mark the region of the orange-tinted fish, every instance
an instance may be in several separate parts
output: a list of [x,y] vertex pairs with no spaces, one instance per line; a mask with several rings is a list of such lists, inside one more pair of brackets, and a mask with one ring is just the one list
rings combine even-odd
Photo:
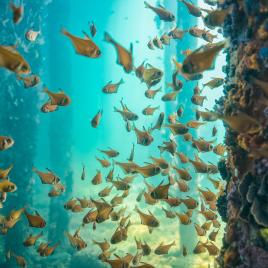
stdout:
[[155,250],[154,253],[157,255],[163,255],[168,254],[169,251],[171,247],[176,245],[174,240],[172,243],[164,245],[164,244],[162,241],[159,245]]
[[92,181],[91,181],[93,185],[97,185],[102,183],[102,174],[100,170],[97,170],[97,174],[93,177]]
[[186,182],[187,181],[182,180],[178,180],[176,181],[178,186],[178,187],[181,192],[188,192],[190,189]]
[[194,249],[193,248],[193,253],[196,254],[200,254],[206,252],[206,248],[202,242],[198,241],[198,242]]
[[46,225],[46,221],[41,217],[37,211],[36,210],[35,215],[30,214],[25,210],[24,212],[28,220],[28,222],[30,227],[40,228],[44,228]]
[[118,43],[107,33],[105,33],[104,37],[105,41],[106,41],[112,44],[115,48],[117,52],[117,63],[123,67],[125,71],[125,72],[130,73],[133,69],[133,57],[132,55],[133,51],[133,47],[131,43],[130,47],[130,51],[127,50]]
[[6,179],[11,171],[13,167],[13,164],[11,164],[8,168],[4,169],[0,169],[0,181],[2,179]]
[[162,157],[158,158],[154,157],[150,157],[154,162],[154,163],[160,167],[162,169],[167,169],[169,167],[169,163],[163,158]]
[[106,238],[103,242],[97,242],[96,240],[92,240],[94,244],[98,245],[102,251],[107,251],[110,247],[110,245],[108,241],[107,240]]
[[71,101],[70,97],[65,94],[64,91],[59,91],[58,93],[54,93],[47,89],[49,88],[45,87],[43,91],[49,96],[51,104],[53,105],[64,106],[68,106],[71,102]]
[[198,17],[202,16],[202,13],[200,8],[196,6],[191,3],[186,1],[187,0],[177,0],[183,3],[187,8],[190,14],[196,17]]
[[202,227],[195,223],[194,225],[198,236],[205,236],[206,234],[206,229],[205,231]]
[[225,41],[223,42],[219,42],[212,45],[214,46],[204,46],[194,51],[188,56],[186,58],[183,63],[182,68],[183,72],[187,73],[188,74],[193,74],[200,73],[211,68],[212,68],[214,62],[216,57],[221,50],[226,46]]
[[105,94],[110,94],[117,93],[119,88],[124,82],[124,80],[122,79],[117,83],[113,84],[112,81],[109,81],[108,84],[103,87],[102,92],[107,93]]
[[187,141],[192,141],[192,139],[193,139],[191,134],[189,133],[187,133],[183,135],[184,140]]
[[203,19],[204,23],[208,28],[213,29],[214,27],[218,27],[222,26],[226,17],[230,11],[230,9],[228,8],[226,9],[219,10],[221,9],[211,10]]
[[164,117],[165,115],[162,111],[159,115],[159,116],[156,123],[154,127],[151,128],[151,132],[152,131],[156,129],[160,130],[162,127],[164,121]]
[[150,130],[145,130],[147,129],[143,128],[143,131],[138,129],[134,126],[134,130],[137,138],[137,143],[144,146],[149,146],[154,140],[153,136],[151,135]]
[[217,231],[213,231],[209,234],[208,238],[210,239],[208,240],[215,241],[219,231],[219,228]]
[[80,235],[80,227],[79,229],[75,231],[74,235],[72,235],[68,232],[64,232],[65,235],[68,239],[72,247],[79,251],[87,247],[87,243],[84,241]]
[[159,226],[160,223],[154,215],[149,211],[150,214],[146,214],[139,210],[137,206],[136,205],[135,210],[139,215],[141,220],[141,224],[146,225],[146,226],[154,228]]
[[162,6],[160,4],[159,7],[155,7],[151,5],[145,1],[144,0],[145,7],[150,9],[154,11],[159,17],[159,19],[164,21],[171,22],[175,20],[175,16],[169,11]]
[[15,142],[14,141],[11,137],[5,136],[0,136],[0,151],[2,151],[6,150],[10,148],[14,145]]
[[189,162],[189,158],[184,154],[182,153],[176,152],[176,154],[179,158],[182,163],[185,164]]
[[209,210],[203,210],[202,212],[202,209],[199,213],[203,215],[206,219],[206,220],[210,221],[208,220],[213,220],[217,219],[218,216],[213,211]]
[[153,164],[148,164],[148,165],[141,167],[137,167],[136,166],[135,171],[139,173],[145,178],[151,177],[157,175],[161,172],[161,170],[157,165]]
[[3,193],[15,192],[17,189],[17,188],[16,184],[12,182],[7,179],[4,179],[0,180],[0,192]]
[[200,152],[207,152],[212,151],[213,147],[210,141],[205,141],[205,140],[201,138],[198,140],[194,140],[193,138],[192,142],[192,146],[198,150]]
[[13,19],[12,17],[14,24],[19,24],[23,18],[24,14],[24,7],[23,5],[17,6],[12,2],[10,4],[10,8],[12,9],[13,15]]
[[60,178],[54,173],[49,169],[46,170],[48,170],[47,174],[46,172],[44,172],[37,170],[34,166],[32,169],[33,173],[34,172],[38,175],[43,185],[44,184],[57,184],[60,180]]
[[193,120],[189,121],[186,123],[186,125],[187,127],[197,129],[201,126],[207,124],[205,122],[201,122]]
[[161,99],[161,100],[165,102],[170,101],[175,101],[177,97],[177,96],[179,93],[179,91],[173,91],[169,92],[163,95]]
[[147,107],[142,110],[142,114],[148,116],[153,115],[155,111],[159,109],[160,107],[161,106],[151,107],[151,105],[148,105]]
[[40,77],[36,75],[24,76],[17,75],[17,78],[18,80],[22,80],[24,84],[24,88],[30,88],[35,87],[38,83],[39,85],[40,80]]
[[145,92],[145,96],[150,99],[154,99],[157,93],[162,91],[161,88],[160,86],[160,88],[155,90],[151,89],[147,89]]
[[177,216],[180,221],[180,223],[184,225],[188,225],[191,224],[191,220],[189,216],[186,214],[179,213],[175,212]]
[[27,247],[34,246],[36,242],[39,238],[43,236],[43,232],[39,233],[41,234],[35,235],[35,236],[31,234],[27,237],[23,243],[24,246]]
[[190,181],[192,178],[190,174],[187,169],[180,169],[174,166],[173,165],[174,170],[175,170],[182,180],[186,181]]
[[105,197],[109,196],[112,190],[113,186],[113,185],[110,187],[108,187],[108,186],[101,190],[98,194],[99,197]]
[[141,247],[143,255],[143,256],[147,256],[150,255],[151,251],[151,248],[145,240],[144,243],[141,243]]
[[101,54],[101,52],[99,48],[93,41],[89,36],[87,33],[83,32],[83,33],[85,36],[85,38],[83,39],[75,36],[68,32],[67,30],[63,29],[61,31],[63,35],[67,36],[71,41],[74,47],[77,54],[87,57],[92,58],[99,58]]
[[103,168],[106,168],[111,166],[111,164],[109,160],[105,159],[101,159],[97,157],[96,156],[96,160],[100,163]]
[[203,106],[204,101],[207,100],[207,96],[202,96],[195,94],[194,94],[191,99],[192,103],[196,105]]
[[176,28],[171,29],[168,34],[168,35],[174,39],[176,39],[181,40],[188,31],[186,30],[179,29],[178,27],[174,27]]
[[197,201],[193,198],[189,196],[186,197],[188,198],[180,198],[180,201],[189,209],[193,209],[197,208],[199,204],[198,201]]
[[207,188],[207,191],[203,190],[199,188],[198,189],[198,190],[202,195],[206,201],[210,202],[211,201],[215,201],[217,199],[217,195]]
[[157,187],[153,189],[153,191],[149,194],[155,199],[166,199],[168,198],[168,194],[170,185],[169,183],[165,185],[161,185],[163,184],[163,180]]
[[220,78],[213,78],[212,80],[202,85],[205,87],[207,86],[208,87],[211,89],[212,89],[222,86],[224,82],[224,79]]
[[91,121],[91,125],[93,128],[97,128],[99,125],[103,114],[103,110],[99,110],[97,114],[95,115]]
[[213,152],[218,155],[223,156],[224,156],[224,155],[226,151],[226,146],[222,144],[220,144],[216,145],[213,149]]
[[40,108],[41,112],[46,113],[54,112],[58,110],[58,108],[59,108],[57,104],[51,104],[51,101],[47,101],[49,102],[44,103],[41,108],[41,110]]

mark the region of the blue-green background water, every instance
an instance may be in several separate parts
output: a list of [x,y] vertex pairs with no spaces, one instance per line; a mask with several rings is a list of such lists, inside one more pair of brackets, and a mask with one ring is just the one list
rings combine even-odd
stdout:
[[[88,247],[80,252],[74,251],[62,233],[67,230],[74,232],[81,224],[82,219],[88,210],[75,214],[63,209],[63,204],[72,197],[96,197],[98,192],[105,187],[105,182],[98,186],[93,186],[90,181],[100,167],[95,157],[104,157],[97,149],[113,148],[121,152],[118,161],[125,162],[136,139],[134,132],[126,133],[125,124],[119,114],[114,112],[113,106],[119,107],[122,98],[129,108],[140,116],[135,125],[141,129],[144,125],[147,129],[158,117],[161,110],[170,115],[180,104],[184,104],[184,117],[180,120],[184,123],[195,117],[195,107],[190,100],[196,82],[184,82],[184,86],[175,103],[165,103],[161,101],[162,92],[152,101],[143,96],[147,86],[140,83],[134,73],[125,74],[121,66],[116,64],[116,54],[114,48],[103,40],[103,34],[106,30],[127,49],[133,43],[134,50],[134,65],[138,66],[145,60],[165,73],[161,83],[154,88],[162,87],[163,92],[167,91],[166,82],[171,82],[171,77],[174,67],[170,58],[174,56],[180,61],[184,58],[180,51],[188,48],[193,49],[201,45],[201,41],[187,34],[183,40],[171,40],[171,45],[162,50],[148,50],[147,43],[150,39],[163,33],[173,27],[176,23],[159,22],[152,11],[144,8],[144,0],[83,0],[25,1],[25,19],[17,26],[13,26],[10,19],[11,13],[8,7],[9,1],[2,0],[0,4],[2,25],[0,39],[2,44],[13,44],[18,41],[20,51],[30,63],[34,73],[39,74],[42,80],[41,85],[33,89],[25,90],[13,75],[1,69],[1,116],[0,127],[2,134],[15,136],[16,145],[9,151],[0,154],[2,165],[14,163],[14,169],[11,174],[12,179],[18,184],[18,192],[8,198],[4,212],[27,205],[32,211],[36,210],[46,218],[47,225],[43,239],[50,239],[54,242],[60,241],[61,245],[52,257],[40,258],[34,249],[26,249],[20,244],[30,231],[24,218],[7,235],[0,238],[0,250],[1,256],[9,248],[24,256],[31,267],[106,267],[96,259],[100,249],[92,244],[91,239],[102,240],[110,237],[116,228],[116,224],[109,222],[98,225],[96,231],[92,231],[92,225],[82,228],[81,235],[88,243]],[[194,256],[190,253],[198,240],[193,226],[181,226],[178,221],[165,218],[161,208],[163,203],[149,208],[161,221],[161,226],[150,235],[145,227],[141,226],[137,214],[133,211],[138,193],[145,188],[143,179],[139,177],[132,186],[130,194],[123,204],[132,214],[128,240],[116,246],[118,255],[122,256],[128,252],[135,254],[135,246],[134,235],[147,241],[154,249],[162,240],[166,243],[176,240],[176,247],[172,248],[169,255],[160,257],[153,254],[142,259],[160,268],[177,267],[205,267],[214,260],[206,255]],[[94,21],[98,31],[94,40],[103,52],[100,59],[89,59],[76,54],[69,40],[59,32],[62,26],[75,35],[82,36],[82,30],[88,31],[88,21]],[[66,187],[66,193],[51,200],[47,195],[50,188],[41,184],[39,179],[31,171],[32,164],[43,171],[47,166],[59,174]],[[43,84],[55,92],[60,87],[72,98],[72,104],[50,114],[42,114],[39,109],[48,97],[42,92]],[[170,133],[167,129],[154,132],[154,143],[148,147],[135,145],[135,161],[141,165],[148,160],[149,156],[159,156],[158,145],[169,139]],[[175,0],[169,1],[150,1],[151,5],[161,3],[174,12],[177,18],[176,25],[184,29],[199,24],[202,28],[202,22],[189,15],[185,6]],[[211,129],[215,124],[218,129],[217,143],[222,141],[224,134],[222,125],[216,122],[201,127],[197,133],[191,130],[193,135],[211,139]],[[200,198],[196,190],[197,185],[212,187],[205,176],[197,176],[190,165],[184,165],[189,166],[193,179],[190,184],[192,197]],[[222,88],[212,90],[206,89],[201,93],[209,96],[203,108],[211,109],[222,93]],[[109,81],[118,82],[122,77],[125,82],[116,94],[106,95],[100,90]],[[224,63],[223,56],[219,56],[214,72],[206,72],[203,80],[199,82],[200,87],[212,77],[223,76],[220,69]],[[42,32],[36,44],[29,44],[24,38],[24,34],[31,27]],[[180,137],[176,138],[178,149],[193,158],[195,150]],[[100,126],[96,130],[90,126],[90,121],[100,108],[104,111]],[[160,105],[160,110],[150,117],[143,116],[141,111],[150,104],[156,106]],[[199,155],[205,161],[216,163],[218,158],[212,152]],[[146,180],[155,186],[162,180],[161,175]],[[81,181],[82,164],[86,165],[87,177],[86,181]],[[186,245],[189,250],[189,257],[182,257],[182,245]],[[5,263],[2,259],[2,267],[15,267],[15,263]],[[178,196],[187,196],[173,189],[173,193]],[[149,207],[143,201],[139,206],[144,209]],[[202,222],[198,215],[194,213],[194,220]],[[176,163],[168,154],[164,154],[165,158]],[[110,169],[102,169],[104,178]],[[115,174],[123,175],[120,169],[116,168]],[[114,189],[108,200],[117,193]],[[184,211],[180,207],[177,211]]]

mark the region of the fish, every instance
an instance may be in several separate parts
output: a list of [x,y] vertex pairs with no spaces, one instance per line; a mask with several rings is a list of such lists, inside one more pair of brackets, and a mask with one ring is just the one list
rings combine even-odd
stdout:
[[40,80],[40,77],[36,75],[24,76],[17,75],[17,79],[23,81],[24,85],[24,88],[30,88],[34,87],[39,84]]
[[143,257],[143,253],[142,252],[138,252],[138,250],[133,258],[132,263],[132,264],[136,266],[139,265],[140,262],[142,257]]
[[85,38],[81,38],[73,35],[66,30],[67,29],[62,29],[61,32],[64,35],[68,37],[71,41],[76,53],[79,55],[81,55],[90,58],[99,58],[101,55],[101,51],[99,48],[93,41],[86,32],[82,32],[85,36]]
[[95,115],[91,121],[91,125],[93,128],[97,128],[99,125],[101,121],[103,113],[103,110],[102,109],[98,111],[96,115]]
[[200,241],[198,241],[198,242],[193,250],[194,255],[195,254],[199,254],[204,253],[206,252],[206,248],[202,242]]
[[216,256],[218,255],[220,251],[214,243],[210,241],[209,244],[207,243],[204,244],[204,246],[207,250],[210,256]]
[[203,215],[207,221],[214,220],[216,220],[218,216],[217,217],[217,213],[216,215],[212,210],[208,209],[209,210],[202,210],[198,212]]
[[215,242],[217,236],[219,231],[219,229],[217,231],[213,231],[209,234],[208,238],[210,238],[208,239]]
[[127,132],[131,132],[132,128],[131,124],[129,120],[126,120],[125,126],[127,131]]
[[172,124],[176,124],[177,122],[177,114],[175,113],[173,113],[169,115],[167,121],[168,119],[168,123]]
[[156,36],[152,41],[155,47],[160,48],[158,49],[163,49],[163,45],[161,40]]
[[108,149],[110,150],[98,150],[101,152],[105,154],[110,158],[113,158],[118,156],[119,154],[119,152],[111,148]]
[[209,46],[202,46],[194,51],[188,56],[187,56],[183,62],[182,67],[182,71],[188,74],[192,74],[201,73],[209,69],[213,68],[213,64],[215,60],[216,57],[222,49],[226,46],[226,42],[222,41]]
[[185,141],[192,141],[193,138],[191,134],[189,132],[185,134],[184,133],[183,137]]
[[202,195],[207,202],[214,201],[218,200],[217,199],[217,195],[207,188],[207,190],[203,190],[200,188],[198,188],[198,190]]
[[31,42],[35,42],[38,37],[41,33],[41,31],[34,31],[33,29],[29,29],[25,34],[25,38],[29,41]]
[[91,209],[83,218],[83,224],[93,223],[96,222],[96,221],[98,215],[98,211],[96,210]]
[[9,136],[0,136],[0,151],[4,151],[10,148],[14,145],[15,142],[13,138]]
[[18,75],[26,75],[30,73],[31,72],[31,68],[29,64],[24,58],[18,51],[16,47],[17,46],[6,46],[0,45],[0,67],[6,68],[8,70]]
[[157,199],[166,199],[168,198],[168,194],[170,185],[170,183],[163,185],[163,181],[161,181],[159,185],[155,188],[153,190],[150,194],[152,198]]
[[130,268],[154,268],[156,267],[152,265],[144,262],[139,262],[142,264],[138,266],[133,267],[135,266],[131,266]]
[[182,180],[186,181],[190,181],[192,178],[190,174],[187,169],[183,169],[183,168],[180,169],[175,166],[173,166],[174,171],[175,170]]
[[154,45],[152,40],[149,40],[147,44],[147,47],[152,50],[154,50]]
[[173,14],[162,6],[160,4],[159,7],[155,7],[149,4],[148,2],[144,1],[145,7],[150,9],[156,13],[158,15],[159,19],[167,22],[172,22],[176,19],[175,18],[174,14]]
[[116,180],[111,181],[111,182],[116,189],[119,190],[124,191],[130,189],[130,187],[129,183],[122,180]]
[[151,253],[151,248],[145,240],[144,243],[141,243],[141,247],[143,255],[144,256],[149,256]]
[[161,100],[165,102],[170,101],[175,101],[177,97],[177,96],[179,93],[179,91],[173,91],[169,92],[163,95],[161,99]]
[[216,27],[221,27],[223,24],[227,15],[230,13],[230,8],[225,8],[227,9],[219,9],[211,10],[203,19],[204,23],[208,28],[213,29]]
[[171,247],[176,245],[174,240],[172,243],[164,245],[164,244],[162,241],[157,247],[154,252],[157,255],[163,255],[168,254]]
[[24,213],[27,218],[29,226],[31,227],[38,228],[44,228],[46,226],[46,222],[40,215],[37,211],[35,211],[35,215],[31,214],[30,214],[25,210],[24,209]]
[[123,197],[121,196],[116,195],[116,196],[112,198],[110,202],[112,206],[116,206],[122,204],[123,202]]
[[156,166],[158,165],[152,164],[150,164],[150,163],[146,165],[141,167],[139,166],[135,167],[135,171],[139,173],[145,178],[152,177],[158,175],[161,171],[160,167]]
[[109,250],[110,248],[110,243],[106,240],[108,239],[104,239],[104,241],[100,242],[97,241],[93,239],[92,242],[98,246],[100,247],[100,248],[103,252]]
[[117,93],[119,88],[124,82],[124,80],[123,79],[119,79],[121,80],[117,83],[112,83],[112,81],[110,81],[103,87],[102,92],[108,94],[110,94]]
[[156,67],[155,67],[148,63],[147,62],[145,66],[145,61],[143,61],[141,65],[137,68],[136,67],[135,73],[142,83],[144,82],[147,86],[149,88],[159,83],[161,80],[163,76],[163,71]]
[[221,226],[220,222],[216,219],[212,220],[212,221],[214,229],[215,228],[220,228]]
[[160,42],[161,40],[162,44],[166,45],[170,45],[170,41],[171,37],[169,35],[165,34],[163,34],[160,38]]
[[162,91],[162,88],[161,87],[155,90],[151,89],[147,89],[145,92],[145,96],[149,99],[154,99],[157,93]]
[[139,215],[141,220],[141,224],[146,225],[146,226],[154,228],[159,226],[160,224],[159,220],[149,211],[149,214],[146,214],[141,211],[141,209],[140,211],[136,205],[135,210]]
[[182,253],[185,258],[188,254],[188,250],[187,249],[183,244],[183,249]]
[[13,164],[10,165],[10,166],[4,169],[0,169],[0,180],[3,179],[7,179],[7,178],[9,174],[13,168]]
[[24,6],[22,5],[17,6],[12,2],[10,2],[10,7],[13,13],[12,19],[14,24],[19,24],[23,18],[24,14]]
[[47,246],[44,250],[40,252],[40,256],[45,257],[51,256],[59,245],[61,244],[59,242],[57,243],[53,246],[49,247],[51,246]]
[[57,111],[59,108],[59,106],[55,104],[51,104],[51,101],[47,101],[49,102],[44,103],[41,108],[41,110],[40,108],[41,112],[45,113],[49,113]]
[[247,114],[242,112],[238,112],[237,114],[233,115],[222,115],[215,113],[213,113],[213,115],[225,122],[231,129],[239,133],[243,133],[252,134],[258,133],[262,128],[261,124],[257,121],[257,119]]
[[137,139],[137,144],[139,144],[145,146],[149,146],[154,140],[153,136],[151,135],[150,130],[145,130],[147,129],[143,128],[143,131],[138,129],[138,128],[135,127],[135,125],[133,126]]
[[189,216],[186,214],[179,213],[175,212],[175,213],[180,221],[180,223],[184,225],[188,225],[191,224],[191,220]]
[[133,47],[132,43],[130,46],[130,50],[128,50],[123,47],[117,42],[106,32],[104,34],[104,38],[106,42],[111,43],[115,48],[117,52],[117,63],[122,66],[124,70],[126,73],[130,73],[133,69]]
[[214,39],[217,38],[217,35],[215,35],[211,33],[208,31],[207,31],[202,34],[202,38],[206,41],[210,43],[213,43]]
[[205,230],[199,225],[195,223],[194,226],[196,230],[198,236],[205,236],[206,234],[206,230]]
[[75,231],[74,235],[71,235],[69,232],[65,231],[64,233],[65,235],[68,239],[72,247],[79,251],[86,248],[87,247],[87,243],[84,241],[80,235],[80,228]]
[[165,141],[163,142],[164,146],[158,146],[158,148],[160,151],[160,153],[163,153],[165,151],[169,152],[172,156],[174,156],[176,152],[177,145],[175,141],[170,139],[170,141]]
[[209,172],[209,168],[207,164],[202,161],[195,159],[197,160],[193,160],[189,159],[189,160],[193,166],[195,170],[196,173],[207,173]]
[[178,187],[181,192],[188,192],[190,189],[186,182],[187,181],[182,180],[178,180],[176,181],[178,186]]
[[35,236],[31,234],[24,240],[23,245],[26,247],[34,246],[36,242],[39,238],[43,236],[43,232],[40,233],[36,235]]
[[197,201],[193,198],[189,196],[186,197],[188,198],[180,198],[180,201],[189,209],[193,209],[197,208],[199,204],[198,201]]
[[219,189],[221,185],[222,182],[220,180],[216,180],[212,178],[209,176],[208,177],[209,181],[211,181],[211,182],[216,189]]
[[203,121],[212,122],[217,120],[218,118],[216,114],[215,116],[215,114],[208,111],[202,111],[196,110],[202,119]]
[[146,204],[154,206],[152,205],[154,205],[159,201],[155,199],[150,195],[152,194],[145,192],[144,191],[143,197],[144,195],[144,200]]
[[3,179],[1,180],[0,181],[0,193],[7,193],[14,192],[18,189],[17,188],[16,184],[10,181],[8,180],[10,179]]
[[97,157],[96,156],[96,160],[100,163],[103,168],[107,168],[107,167],[111,166],[111,164],[109,160],[105,159],[101,159]]
[[186,134],[189,130],[190,129],[186,126],[180,123],[177,123],[173,124],[165,125],[165,127],[170,129],[173,135],[177,136],[178,135],[182,135]]
[[115,164],[119,166],[123,171],[123,172],[127,174],[130,173],[137,173],[137,172],[136,169],[135,171],[136,167],[140,167],[136,164],[137,163],[131,162],[124,163],[115,161]]
[[93,185],[97,185],[102,183],[102,174],[100,170],[99,171],[98,169],[96,174],[93,178],[91,182]]
[[214,126],[212,129],[212,136],[215,137],[216,136],[218,131],[216,127]]
[[150,157],[150,160],[151,158],[154,162],[156,164],[162,169],[168,169],[169,167],[169,163],[163,158],[162,157],[158,158],[154,157]]
[[101,197],[105,197],[109,196],[112,190],[113,186],[113,185],[110,187],[106,186],[108,187],[106,187],[98,193],[98,196]]
[[157,120],[155,124],[151,129],[151,131],[154,131],[156,129],[160,130],[162,127],[164,120],[165,115],[162,111],[159,115]]
[[189,32],[193,37],[197,37],[200,38],[208,31],[205,29],[201,29],[196,26],[193,26],[195,27],[191,27],[189,30]]
[[218,155],[223,156],[224,156],[224,155],[226,151],[226,146],[223,144],[218,144],[213,148],[213,152]]
[[163,206],[162,209],[165,213],[166,217],[171,219],[176,217],[176,214],[170,210],[166,210]]
[[114,111],[120,113],[124,121],[134,121],[138,120],[139,116],[134,113],[124,104],[122,98],[120,102],[123,110],[120,110],[115,107],[114,106]]
[[15,258],[16,262],[19,267],[27,267],[27,263],[26,259],[22,256],[19,256],[15,254],[12,252],[11,251],[11,256],[13,256]]
[[185,164],[189,162],[189,158],[184,154],[182,153],[176,152],[176,154],[179,158],[182,163]]
[[129,158],[127,160],[131,162],[135,161],[134,160],[135,146],[135,145],[133,142],[131,152]]
[[201,126],[206,124],[206,122],[201,122],[193,120],[189,121],[186,123],[186,125],[187,127],[197,129]]
[[71,199],[67,201],[64,205],[64,207],[66,210],[70,210],[76,205],[77,201],[76,199],[71,198]]
[[208,87],[211,89],[214,89],[219,87],[223,85],[224,81],[224,79],[222,78],[214,78],[208,82],[202,85],[205,87],[207,86]]
[[90,23],[88,23],[89,25],[90,32],[92,37],[94,37],[96,35],[97,31],[97,29],[93,21]]
[[197,140],[193,139],[192,142],[192,146],[198,150],[200,152],[208,152],[212,151],[213,147],[213,145],[211,143],[215,142],[213,141],[206,141],[202,138],[201,138]]
[[148,105],[147,107],[142,110],[142,114],[148,116],[150,116],[154,114],[154,112],[160,108],[160,106],[152,107],[150,106],[152,105]]
[[186,32],[189,32],[186,30],[182,30],[177,27],[175,27],[169,31],[168,35],[174,39],[181,40],[184,36]]
[[34,172],[38,175],[40,179],[42,184],[51,184],[51,185],[59,183],[60,179],[54,172],[47,168],[47,171],[49,172],[43,172],[39,170],[34,167],[32,169],[33,173]]
[[200,8],[196,6],[191,3],[188,2],[184,0],[178,0],[178,1],[183,3],[187,8],[190,14],[196,17],[201,17],[202,15],[201,9]]
[[182,106],[178,106],[180,107],[176,110],[178,111],[176,112],[178,117],[182,117],[184,110]]
[[202,96],[195,94],[194,94],[191,99],[192,103],[196,105],[203,106],[204,101],[207,100],[207,96]]
[[54,105],[62,106],[66,106],[70,105],[71,101],[70,97],[66,95],[64,91],[62,91],[62,90],[57,93],[51,92],[46,86],[43,91],[44,92],[49,96],[51,104]]

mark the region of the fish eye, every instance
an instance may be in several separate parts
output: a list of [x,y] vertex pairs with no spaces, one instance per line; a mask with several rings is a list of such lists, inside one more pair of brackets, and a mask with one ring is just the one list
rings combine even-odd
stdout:
[[101,51],[99,50],[98,49],[96,53],[98,56],[101,55]]

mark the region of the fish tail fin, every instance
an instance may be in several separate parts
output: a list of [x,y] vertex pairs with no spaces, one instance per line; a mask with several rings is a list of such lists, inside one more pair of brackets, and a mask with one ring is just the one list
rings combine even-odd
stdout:
[[158,148],[160,151],[160,153],[163,153],[165,150],[166,149],[162,146],[158,146]]
[[114,106],[114,112],[119,112],[119,109]]
[[60,31],[63,35],[68,36],[70,36],[70,34],[63,26]]
[[175,246],[176,245],[175,240],[171,243],[171,246]]
[[119,82],[119,84],[122,84],[126,82],[124,81],[122,77]]
[[106,32],[104,34],[104,40],[107,42],[114,43],[114,41],[110,35]]
[[152,7],[148,2],[144,1],[145,7],[146,8],[151,8]]

